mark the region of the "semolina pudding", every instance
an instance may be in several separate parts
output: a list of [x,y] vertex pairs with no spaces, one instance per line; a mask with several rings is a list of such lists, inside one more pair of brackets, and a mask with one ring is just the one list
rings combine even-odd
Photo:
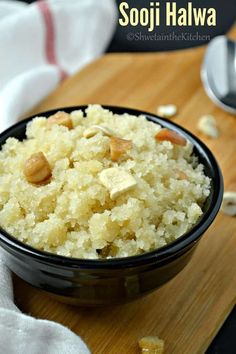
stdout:
[[97,259],[132,256],[159,248],[175,240],[193,227],[203,213],[202,207],[210,192],[210,180],[204,173],[204,169],[192,152],[193,147],[185,138],[174,132],[146,120],[144,116],[137,117],[127,114],[120,115],[114,114],[98,105],[90,105],[84,114],[79,110],[71,113],[59,112],[48,118],[36,117],[27,125],[26,138],[23,142],[9,137],[0,152],[0,226],[19,240],[35,248],[63,256],[90,259]]

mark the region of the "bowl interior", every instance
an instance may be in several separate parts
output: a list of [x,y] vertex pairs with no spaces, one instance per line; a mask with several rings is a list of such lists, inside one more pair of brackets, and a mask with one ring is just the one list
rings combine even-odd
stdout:
[[[91,260],[71,258],[56,255],[44,251],[40,251],[17,240],[0,227],[0,240],[3,246],[6,245],[16,251],[19,251],[45,261],[56,264],[63,264],[76,267],[86,267],[91,268],[95,267],[102,268],[110,267],[114,268],[127,267],[135,264],[137,265],[168,258],[188,247],[199,239],[199,238],[214,220],[219,210],[222,201],[223,193],[223,178],[219,167],[213,155],[204,143],[188,131],[176,124],[165,119],[152,114],[134,109],[112,106],[107,106],[103,105],[103,107],[109,109],[114,113],[121,114],[128,113],[136,116],[143,115],[149,120],[162,126],[178,132],[189,140],[194,146],[193,153],[198,156],[199,162],[204,165],[204,171],[207,176],[211,178],[212,182],[211,187],[211,192],[204,205],[203,209],[204,213],[192,229],[173,242],[165,246],[153,251],[144,253],[140,255],[128,257],[103,260]],[[0,135],[0,150],[7,138],[12,137],[22,140],[25,138],[26,124],[36,116],[33,116],[18,123],[8,129]],[[47,117],[53,114],[59,110],[63,110],[69,113],[75,110],[82,109],[84,112],[87,106],[64,107],[37,114]]]

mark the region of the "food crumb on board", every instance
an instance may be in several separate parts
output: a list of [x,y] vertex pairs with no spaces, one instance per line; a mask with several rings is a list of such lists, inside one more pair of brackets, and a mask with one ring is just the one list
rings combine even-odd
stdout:
[[150,354],[163,354],[164,352],[164,341],[158,337],[156,336],[146,336],[142,338],[141,338],[138,343],[141,350],[141,353]]
[[227,215],[232,216],[236,216],[236,192],[231,191],[227,191],[224,193],[223,200],[221,208],[222,212],[226,214]]
[[198,130],[205,135],[211,138],[218,138],[219,136],[219,131],[215,117],[211,115],[203,115],[199,120],[197,126]]
[[174,117],[177,113],[177,106],[173,104],[169,104],[167,105],[161,105],[157,107],[157,114],[162,117],[166,118],[170,118]]

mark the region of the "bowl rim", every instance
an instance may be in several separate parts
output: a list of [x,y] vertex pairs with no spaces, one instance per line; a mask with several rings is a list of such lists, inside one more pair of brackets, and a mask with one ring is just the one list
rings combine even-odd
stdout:
[[[106,259],[89,259],[75,258],[57,255],[49,252],[39,250],[20,241],[12,236],[0,226],[0,245],[4,248],[10,249],[14,252],[20,252],[26,256],[30,256],[44,263],[73,268],[104,269],[114,269],[133,267],[144,265],[155,262],[161,262],[173,257],[196,244],[201,236],[211,224],[215,218],[220,208],[223,196],[223,177],[219,166],[214,156],[208,147],[202,141],[189,131],[174,122],[145,111],[121,106],[105,105],[101,104],[102,107],[111,111],[116,114],[124,114],[126,113],[137,116],[145,116],[148,120],[160,125],[178,132],[192,143],[197,151],[197,155],[204,157],[208,165],[212,173],[211,177],[214,183],[212,187],[213,193],[207,198],[211,197],[210,203],[206,211],[195,225],[187,232],[174,241],[160,248],[141,254],[132,256]],[[44,116],[46,117],[61,110],[69,113],[79,109],[84,112],[89,105],[77,105],[75,106],[61,107],[38,113],[31,116],[18,122],[7,129],[0,134],[0,146],[5,143],[6,139],[11,136],[11,132],[16,131],[23,126],[36,117]]]

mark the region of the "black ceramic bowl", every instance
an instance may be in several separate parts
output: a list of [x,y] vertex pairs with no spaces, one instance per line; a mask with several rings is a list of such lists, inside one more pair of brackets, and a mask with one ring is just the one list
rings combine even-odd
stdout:
[[[223,192],[223,181],[220,169],[212,153],[200,140],[184,129],[174,123],[145,112],[126,108],[105,106],[115,113],[122,114],[126,112],[138,116],[142,113],[149,120],[176,131],[187,138],[194,146],[194,152],[199,158],[199,162],[205,166],[205,173],[212,179],[211,192],[204,206],[204,213],[196,225],[188,232],[170,244],[154,251],[131,257],[105,260],[89,260],[68,258],[37,250],[18,241],[4,230],[0,228],[0,243],[6,263],[13,272],[30,284],[54,294],[64,301],[80,305],[98,305],[119,303],[133,299],[148,293],[162,285],[172,278],[184,268],[189,261],[201,237],[216,217],[221,204]],[[25,138],[26,124],[34,117],[31,117],[11,127],[0,135],[0,149],[8,137]],[[77,109],[85,110],[86,106],[62,108],[66,113]],[[59,110],[58,109],[41,114],[47,117]]]

